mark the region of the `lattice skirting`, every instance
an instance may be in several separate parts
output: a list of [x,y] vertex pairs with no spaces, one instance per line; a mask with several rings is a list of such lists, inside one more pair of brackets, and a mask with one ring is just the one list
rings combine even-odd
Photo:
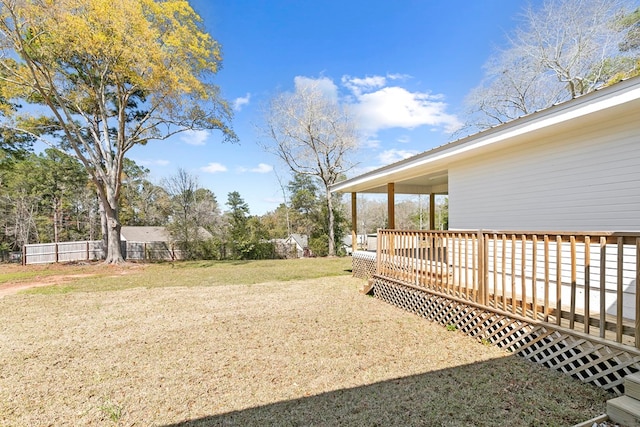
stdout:
[[630,348],[591,341],[587,337],[564,330],[558,330],[546,323],[533,324],[521,319],[515,319],[504,314],[498,313],[411,287],[395,281],[375,276],[373,283],[373,292],[374,296],[398,307],[445,326],[453,325],[468,335],[509,350],[518,355],[527,359],[570,375],[586,383],[590,383],[620,395],[624,393],[623,381],[625,376],[640,370],[640,353]]
[[357,251],[352,254],[352,275],[357,278],[367,280],[372,277],[376,270],[376,252]]

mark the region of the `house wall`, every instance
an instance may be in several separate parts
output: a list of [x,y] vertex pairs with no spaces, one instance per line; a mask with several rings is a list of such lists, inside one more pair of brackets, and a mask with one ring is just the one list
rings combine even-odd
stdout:
[[570,132],[558,132],[539,140],[531,140],[518,145],[480,154],[472,158],[449,165],[449,223],[451,229],[481,229],[547,231],[640,231],[640,110],[602,123],[590,123]]

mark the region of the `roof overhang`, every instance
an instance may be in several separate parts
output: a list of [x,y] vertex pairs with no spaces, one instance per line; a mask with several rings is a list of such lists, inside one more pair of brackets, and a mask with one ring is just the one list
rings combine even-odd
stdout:
[[541,139],[547,136],[579,129],[585,125],[620,117],[640,109],[640,77],[635,77],[557,105],[430,150],[406,159],[332,185],[331,192],[372,193],[387,193],[388,183],[394,183],[394,191],[398,193],[411,194],[448,193],[448,169],[453,162],[509,146]]

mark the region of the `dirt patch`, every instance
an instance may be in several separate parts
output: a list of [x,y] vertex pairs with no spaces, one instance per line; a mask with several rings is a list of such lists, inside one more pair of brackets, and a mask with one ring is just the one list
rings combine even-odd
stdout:
[[0,284],[0,298],[5,297],[3,296],[14,294],[22,290],[38,287],[60,285],[76,279],[93,276],[93,274],[72,274],[70,275],[63,275],[49,276],[37,280],[25,282],[11,282]]
[[40,287],[60,285],[84,278],[100,275],[114,275],[116,276],[125,275],[137,270],[144,268],[144,265],[129,263],[118,266],[112,266],[99,263],[86,263],[82,264],[74,263],[59,263],[53,264],[29,266],[24,266],[9,264],[0,264],[0,278],[3,275],[25,276],[18,279],[8,281],[0,284],[0,298],[17,293],[23,290]]
[[333,278],[263,284],[184,288],[180,287],[46,295],[13,295],[0,299],[0,425],[117,425],[194,426],[217,425],[259,426],[266,425],[423,425],[446,426],[497,425],[521,426],[540,425],[571,425],[601,414],[608,395],[595,388],[510,355],[497,348],[479,344],[475,340],[356,292],[363,281],[344,276]]

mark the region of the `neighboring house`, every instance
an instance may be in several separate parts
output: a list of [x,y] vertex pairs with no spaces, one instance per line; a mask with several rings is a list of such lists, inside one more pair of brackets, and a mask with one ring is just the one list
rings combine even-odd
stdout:
[[167,231],[166,227],[150,226],[121,226],[121,241],[142,242],[170,242],[171,240],[169,232]]
[[[175,244],[169,233],[165,227],[151,226],[122,226],[121,231],[121,237],[124,258],[130,260],[145,260],[149,259],[158,260],[174,260],[182,258],[182,254]],[[200,239],[208,239],[213,236],[201,226],[198,231]]]
[[275,247],[276,253],[283,258],[302,258],[311,256],[311,252],[308,246],[308,236],[294,233],[285,239],[275,239],[271,240]]
[[595,231],[640,231],[640,77],[636,77],[445,145],[336,184],[332,188],[332,192],[350,192],[355,203],[355,193],[387,193],[389,198],[389,228],[394,228],[394,194],[449,194],[449,229],[467,229]]
[[291,252],[295,252],[298,258],[307,257],[311,256],[308,244],[308,236],[300,234],[293,233],[285,240],[285,244]]
[[353,251],[360,250],[375,250],[375,241],[373,246],[369,247],[372,238],[368,235],[364,234],[358,234],[356,237],[356,243],[354,248],[353,241],[353,235],[347,235],[343,237],[342,242],[342,246],[345,251],[347,255],[352,255]]

